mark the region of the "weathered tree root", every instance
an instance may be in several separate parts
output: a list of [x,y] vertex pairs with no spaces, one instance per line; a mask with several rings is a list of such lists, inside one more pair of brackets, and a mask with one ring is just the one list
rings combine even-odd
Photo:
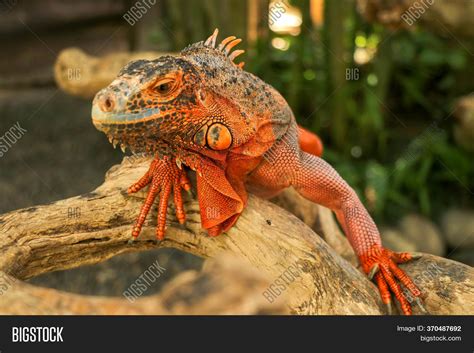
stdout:
[[[358,270],[343,258],[298,218],[270,202],[251,196],[248,206],[235,226],[226,234],[212,239],[201,229],[197,202],[191,199],[186,201],[187,223],[183,229],[171,215],[166,239],[157,245],[154,240],[156,213],[150,216],[138,240],[129,245],[131,227],[142,203],[142,198],[128,196],[123,191],[146,171],[149,161],[127,158],[121,164],[110,169],[103,184],[90,193],[44,205],[14,211],[0,216],[0,270],[18,279],[27,279],[43,273],[97,263],[124,252],[137,251],[159,247],[173,247],[202,257],[213,258],[225,252],[231,253],[270,281],[270,286],[263,286],[258,276],[250,275],[258,286],[248,286],[257,290],[268,305],[254,298],[254,302],[261,303],[250,309],[246,306],[236,306],[235,310],[224,305],[207,311],[215,313],[261,313],[282,312],[283,297],[290,313],[298,314],[384,314],[377,288]],[[75,295],[35,287],[4,276],[9,283],[0,300],[0,313],[68,313],[72,314],[103,313],[123,314],[132,313],[207,313],[205,307],[180,305],[171,308],[164,305],[162,295],[144,298],[131,305],[124,299],[110,299]],[[415,279],[425,296],[425,306],[430,314],[474,314],[473,268],[456,262],[426,254],[422,259],[401,266]],[[297,197],[289,191],[278,199],[315,228],[321,230],[328,242],[333,244],[342,255],[351,261],[352,255],[328,211],[317,205],[304,204],[302,200],[292,203],[287,200]],[[80,210],[80,217],[67,217],[71,210]],[[210,296],[218,286],[210,286],[207,292]],[[229,301],[229,297],[221,296],[220,301]],[[255,290],[248,289],[249,295],[255,295]],[[413,312],[420,313],[416,305]],[[232,276],[237,282],[242,278]]]

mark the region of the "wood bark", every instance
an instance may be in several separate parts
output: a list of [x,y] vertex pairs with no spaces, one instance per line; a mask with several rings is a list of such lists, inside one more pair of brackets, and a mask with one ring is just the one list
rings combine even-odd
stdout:
[[[132,313],[266,313],[287,311],[294,314],[384,314],[377,288],[356,268],[335,251],[341,252],[349,260],[353,258],[331,215],[319,206],[302,202],[291,191],[284,194],[277,200],[323,233],[328,242],[336,245],[334,250],[308,226],[295,216],[270,202],[251,196],[247,207],[237,223],[227,234],[211,239],[201,227],[197,200],[186,199],[187,224],[181,227],[170,213],[166,239],[159,244],[155,244],[156,209],[149,217],[138,240],[129,244],[131,227],[143,201],[143,195],[129,196],[123,191],[146,171],[150,160],[133,157],[124,159],[121,165],[112,167],[106,175],[105,182],[92,192],[45,205],[41,205],[10,212],[0,216],[0,269],[3,273],[1,290],[0,313],[62,313],[78,314],[101,313],[125,314]],[[240,296],[253,295],[249,305],[242,302],[235,304],[229,296],[212,296],[224,286],[204,284],[205,292],[193,306],[182,302],[173,306],[168,299],[174,292],[170,289],[157,296],[143,298],[132,304],[123,299],[80,296],[32,286],[20,281],[46,272],[62,270],[100,262],[125,252],[146,250],[157,247],[172,247],[206,258],[214,258],[229,252],[258,274],[249,275],[253,282],[247,282],[237,275],[220,276],[235,279],[229,282],[258,283],[254,286],[240,286]],[[430,314],[474,314],[473,268],[459,263],[426,254],[422,259],[402,266],[415,280],[425,295],[425,306]],[[198,281],[199,276],[215,277],[209,272],[187,280],[187,290],[180,287],[184,283],[172,285],[175,291],[184,290],[188,295],[208,281]],[[209,304],[210,295],[222,302],[220,307],[211,308],[198,304],[203,301]],[[71,210],[80,210],[80,217],[67,217]],[[240,264],[227,271],[238,271]],[[262,278],[267,279],[266,285],[262,285]],[[215,274],[226,271],[213,270]],[[415,313],[421,312],[415,307]]]
[[260,294],[267,288],[269,281],[263,275],[240,260],[227,254],[212,260],[203,271],[185,271],[168,283],[159,294],[145,297],[139,299],[131,295],[125,296],[128,300],[117,298],[110,298],[72,294],[51,289],[38,287],[22,282],[15,278],[0,272],[0,280],[4,287],[0,289],[1,296],[0,313],[15,315],[27,314],[34,315],[54,315],[83,314],[106,315],[140,315],[155,314],[159,315],[182,314],[205,314],[209,315],[226,314],[288,314],[288,309],[282,301],[275,303],[270,303]]

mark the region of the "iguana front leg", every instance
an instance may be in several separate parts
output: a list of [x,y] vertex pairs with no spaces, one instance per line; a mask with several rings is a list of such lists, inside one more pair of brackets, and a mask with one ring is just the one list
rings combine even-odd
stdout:
[[165,156],[162,160],[155,158],[152,162],[148,170],[142,178],[128,188],[127,193],[135,193],[150,184],[147,196],[131,232],[133,239],[137,238],[140,232],[144,222],[158,194],[161,192],[158,208],[156,235],[158,240],[164,239],[166,223],[166,219],[168,203],[171,192],[173,192],[177,219],[182,224],[185,220],[185,215],[181,191],[183,189],[188,191],[191,189],[191,185],[184,170],[178,167],[176,160]]
[[[237,193],[227,179],[224,170],[205,158],[190,154],[182,154],[179,160],[196,172],[197,188],[197,193],[200,209],[202,227],[206,229],[210,236],[216,236],[228,230],[236,221],[244,208],[247,197],[243,184]],[[163,240],[165,236],[165,231],[167,211],[167,207],[171,192],[173,192],[177,219],[182,224],[185,220],[185,215],[181,193],[182,188],[188,191],[192,188],[185,171],[178,166],[176,158],[165,157],[162,159],[154,158],[147,172],[135,183],[126,190],[129,194],[137,192],[146,186],[150,184],[147,196],[143,204],[132,231],[133,240],[139,236],[142,226],[156,198],[161,191],[158,207],[158,212],[156,234],[158,240]]]

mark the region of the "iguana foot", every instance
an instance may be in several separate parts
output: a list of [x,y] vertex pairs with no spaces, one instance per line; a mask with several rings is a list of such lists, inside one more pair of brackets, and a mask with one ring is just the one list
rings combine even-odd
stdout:
[[132,231],[132,237],[135,238],[139,235],[147,215],[157,195],[161,192],[158,208],[156,235],[157,239],[164,240],[168,202],[171,192],[173,192],[176,216],[180,224],[185,223],[185,215],[182,196],[181,189],[188,191],[192,188],[185,171],[178,165],[174,159],[165,156],[162,160],[155,158],[152,162],[148,170],[142,178],[128,188],[127,192],[130,194],[137,192],[149,184],[150,186],[147,196],[138,216]]
[[370,279],[374,279],[379,289],[383,301],[390,314],[391,308],[391,292],[393,292],[400,305],[403,314],[410,316],[412,312],[410,303],[402,290],[400,285],[397,280],[405,287],[407,288],[418,304],[422,307],[419,299],[421,292],[407,274],[396,265],[418,258],[422,255],[417,253],[411,254],[406,252],[402,253],[397,253],[377,245],[372,248],[363,255],[359,256],[364,272],[367,273]]

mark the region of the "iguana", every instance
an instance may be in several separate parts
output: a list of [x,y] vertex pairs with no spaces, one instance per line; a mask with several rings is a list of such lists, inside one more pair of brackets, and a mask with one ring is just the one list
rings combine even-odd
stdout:
[[243,70],[244,63],[236,64],[234,60],[243,50],[232,50],[241,40],[233,36],[226,38],[216,46],[217,28],[208,39],[188,46],[178,56],[163,56],[153,60],[137,60],[126,65],[111,84],[97,93],[93,101],[92,116],[94,125],[108,136],[111,143],[138,152],[151,154],[155,157],[145,175],[128,189],[128,193],[134,193],[150,184],[148,193],[132,231],[132,237],[136,238],[155,199],[159,195],[156,235],[160,241],[165,237],[166,215],[168,201],[172,192],[178,221],[184,224],[185,218],[181,191],[192,188],[183,165],[196,172],[197,195],[200,207],[201,223],[210,236],[218,236],[233,226],[246,206],[249,192],[265,197],[272,197],[290,185],[306,198],[333,210],[358,257],[365,273],[376,282],[384,303],[390,308],[392,291],[398,301],[404,314],[411,314],[411,306],[400,285],[405,285],[420,306],[420,291],[411,279],[396,265],[419,257],[419,254],[397,253],[383,247],[377,227],[355,192],[328,163],[318,157],[323,149],[318,137],[298,126],[292,111],[285,100],[275,89],[252,74]]

